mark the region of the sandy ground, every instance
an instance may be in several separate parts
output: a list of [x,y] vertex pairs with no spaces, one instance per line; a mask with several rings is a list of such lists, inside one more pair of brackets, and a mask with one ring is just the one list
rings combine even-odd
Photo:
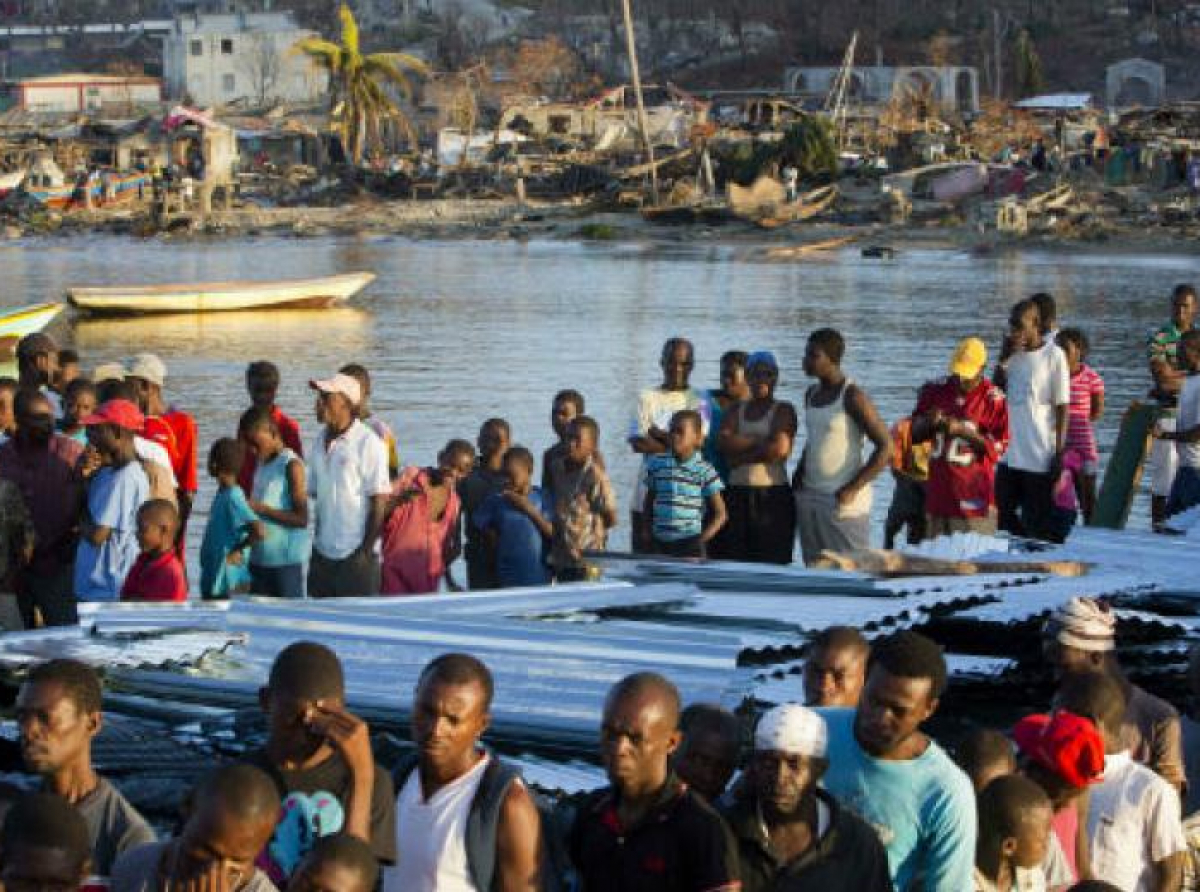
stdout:
[[[50,231],[73,236],[94,231],[173,239],[242,237],[267,234],[312,237],[335,235],[400,235],[416,239],[573,239],[670,245],[695,244],[740,246],[761,253],[763,260],[803,261],[820,257],[820,251],[790,252],[776,250],[829,242],[866,247],[882,246],[898,250],[919,248],[973,251],[982,255],[1019,250],[1122,253],[1195,253],[1198,241],[1179,227],[1137,225],[1136,221],[1112,220],[1102,231],[1083,236],[1035,235],[1011,238],[959,222],[936,221],[925,223],[842,225],[811,221],[769,231],[744,223],[672,225],[646,222],[636,211],[595,210],[576,202],[519,202],[501,199],[384,200],[366,196],[338,206],[264,207],[248,204],[215,213],[205,222],[163,233],[151,232],[145,209],[123,208],[67,214]],[[28,229],[12,224],[0,231],[4,238],[17,239],[31,233]]]

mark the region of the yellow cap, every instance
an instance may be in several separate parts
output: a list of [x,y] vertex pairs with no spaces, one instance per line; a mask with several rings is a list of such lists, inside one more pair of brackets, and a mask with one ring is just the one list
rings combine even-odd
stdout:
[[986,366],[988,357],[986,346],[983,341],[977,338],[966,338],[959,343],[955,351],[949,367],[950,374],[957,376],[965,380],[970,380],[976,378]]

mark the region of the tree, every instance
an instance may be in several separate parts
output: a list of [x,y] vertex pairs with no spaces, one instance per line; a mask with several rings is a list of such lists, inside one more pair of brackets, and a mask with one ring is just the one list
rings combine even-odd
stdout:
[[1024,29],[1018,34],[1015,49],[1016,86],[1018,98],[1026,98],[1040,94],[1044,90],[1045,84],[1041,61],[1028,30]]
[[512,55],[509,65],[509,74],[515,85],[526,94],[541,94],[553,99],[563,98],[577,82],[581,69],[578,56],[557,37],[553,36],[540,40],[523,40]]
[[249,50],[243,54],[239,61],[239,67],[249,80],[254,98],[259,106],[264,106],[272,99],[282,71],[282,57],[270,35],[262,32],[256,32],[251,35]]
[[348,158],[356,164],[361,161],[367,144],[380,145],[383,127],[389,123],[395,126],[415,145],[417,141],[414,126],[386,87],[394,87],[407,98],[412,98],[411,75],[427,76],[429,72],[424,62],[409,54],[390,52],[364,55],[360,50],[358,25],[350,9],[344,3],[339,10],[341,29],[340,43],[318,38],[305,38],[296,43],[295,49],[309,58],[314,66],[328,73],[331,107]]

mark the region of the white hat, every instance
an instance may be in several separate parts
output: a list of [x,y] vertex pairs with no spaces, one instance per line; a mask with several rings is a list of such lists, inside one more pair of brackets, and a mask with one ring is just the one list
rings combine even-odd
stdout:
[[1107,652],[1115,650],[1116,618],[1112,610],[1106,603],[1085,597],[1075,597],[1056,609],[1047,624],[1046,633],[1063,645],[1090,652]]
[[119,363],[104,363],[95,368],[93,374],[92,379],[95,384],[99,384],[103,382],[113,380],[120,381],[124,380],[126,373],[125,368]]
[[127,377],[141,378],[159,387],[164,387],[167,375],[167,369],[165,364],[157,355],[150,353],[142,353],[134,357],[130,367],[126,373]]
[[347,397],[351,404],[357,407],[361,403],[362,397],[361,385],[358,380],[346,374],[339,373],[328,379],[310,380],[309,387],[323,393],[339,393]]
[[796,704],[785,704],[773,708],[762,716],[756,728],[754,742],[756,750],[780,752],[823,759],[827,754],[828,736],[825,720],[815,711]]

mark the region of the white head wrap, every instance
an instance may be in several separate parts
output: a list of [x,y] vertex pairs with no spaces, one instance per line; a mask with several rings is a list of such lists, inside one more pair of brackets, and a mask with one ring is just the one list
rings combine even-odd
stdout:
[[785,704],[773,708],[762,716],[755,731],[755,749],[763,751],[773,751],[824,759],[827,753],[828,735],[824,719],[815,711],[796,704]]
[[1047,632],[1063,645],[1090,652],[1107,652],[1115,649],[1116,618],[1108,605],[1093,599],[1084,597],[1075,597],[1055,611],[1048,623]]

